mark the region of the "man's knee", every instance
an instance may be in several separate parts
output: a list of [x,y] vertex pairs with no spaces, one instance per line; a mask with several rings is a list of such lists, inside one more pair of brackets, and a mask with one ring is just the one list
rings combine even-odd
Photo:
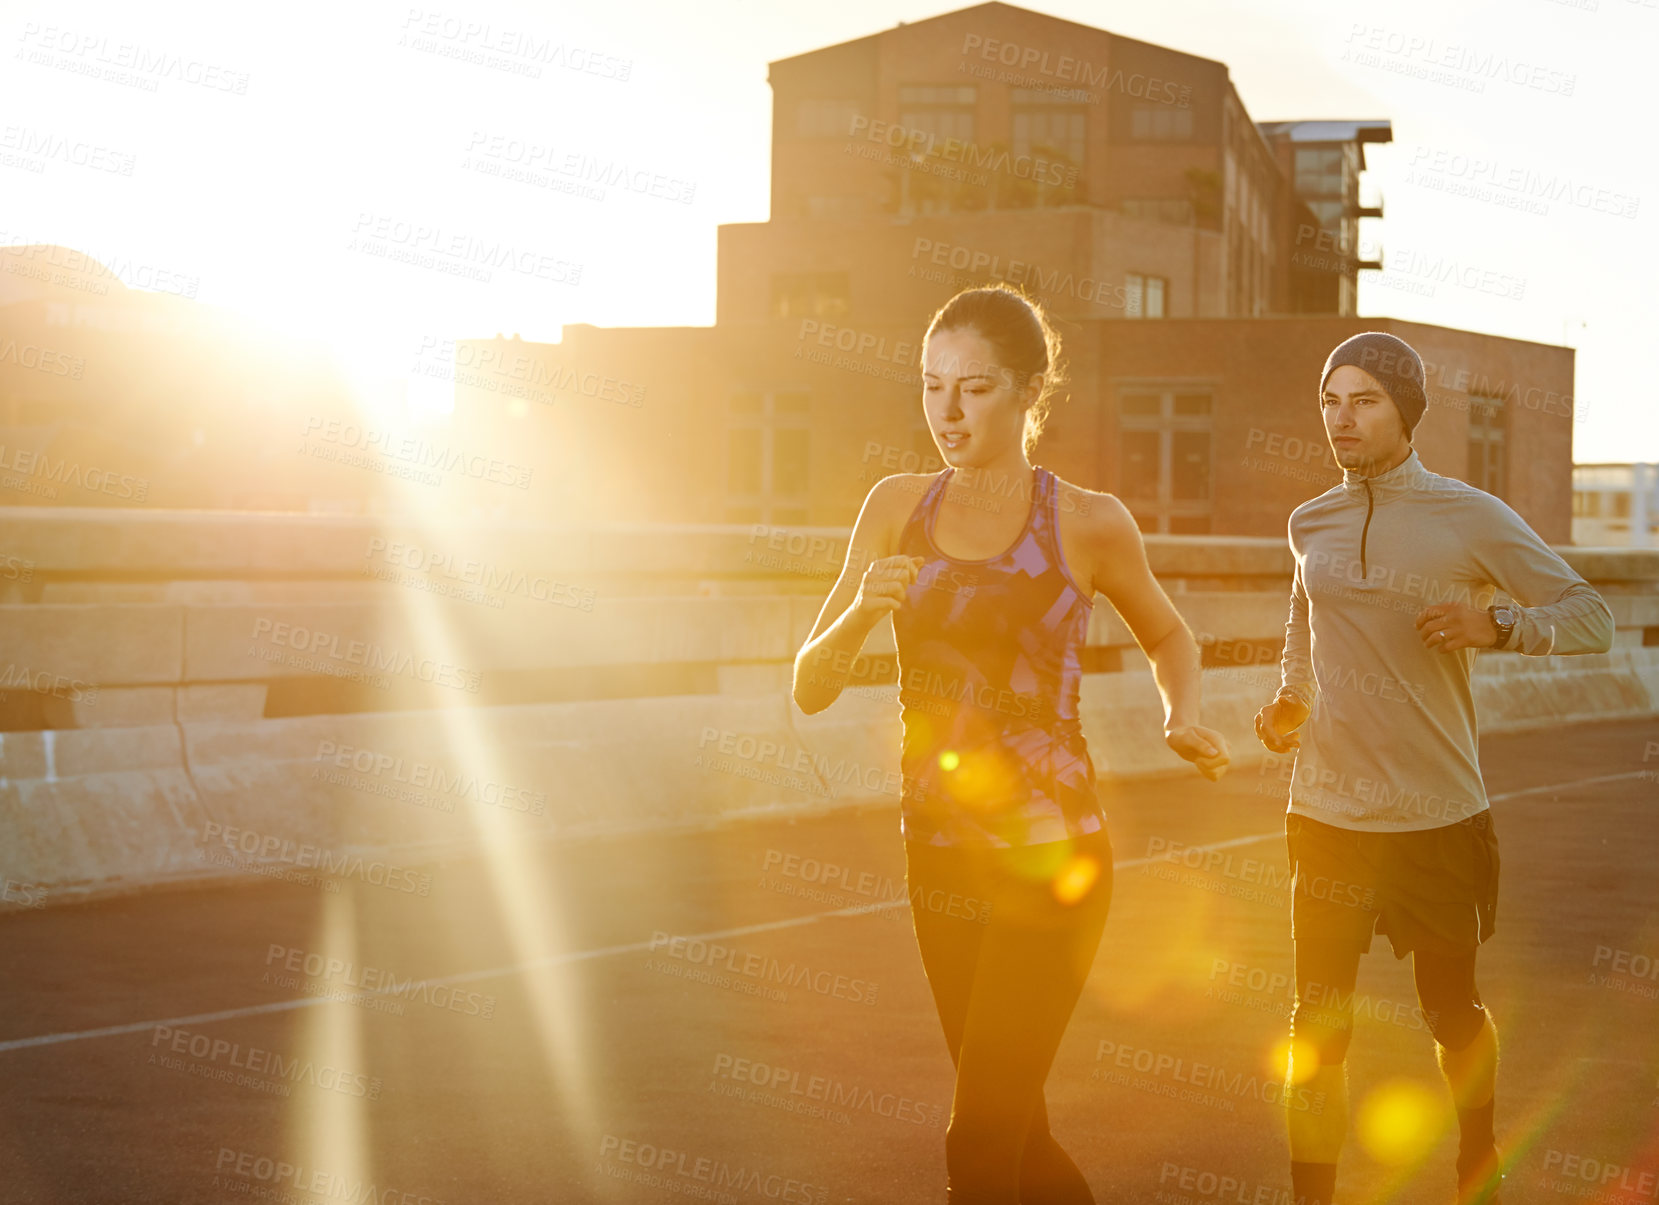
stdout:
[[1417,995],[1427,1024],[1436,1042],[1447,1051],[1455,1053],[1468,1047],[1480,1033],[1488,1017],[1474,982],[1474,956],[1472,951],[1465,957],[1447,958],[1415,956]]
[[1345,1059],[1352,1032],[1352,1015],[1350,1009],[1312,1003],[1305,998],[1299,997],[1292,1011],[1291,1034],[1294,1052],[1298,1047],[1311,1048],[1316,1055],[1320,1068],[1342,1064]]
[[1447,1051],[1455,1053],[1468,1047],[1477,1037],[1486,1021],[1487,1014],[1482,1006],[1467,998],[1448,1001],[1445,1007],[1432,1009],[1425,1003],[1424,1014],[1436,1042]]

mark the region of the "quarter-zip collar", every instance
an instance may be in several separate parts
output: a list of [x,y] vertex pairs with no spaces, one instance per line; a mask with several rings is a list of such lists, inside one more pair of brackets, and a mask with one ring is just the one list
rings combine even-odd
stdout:
[[1368,477],[1352,469],[1343,469],[1343,489],[1350,496],[1363,496],[1366,504],[1366,513],[1360,536],[1360,557],[1363,577],[1368,585],[1367,538],[1375,504],[1410,492],[1423,486],[1427,481],[1428,475],[1419,458],[1416,449],[1412,448],[1407,457],[1398,465],[1379,475]]
[[1346,494],[1383,501],[1423,487],[1427,483],[1428,472],[1421,462],[1417,450],[1413,448],[1404,461],[1383,473],[1368,478],[1355,470],[1344,468],[1342,485]]

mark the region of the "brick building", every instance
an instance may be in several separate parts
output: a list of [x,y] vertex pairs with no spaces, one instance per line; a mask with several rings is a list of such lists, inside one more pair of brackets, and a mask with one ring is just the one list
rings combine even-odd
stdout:
[[1063,477],[1122,496],[1148,531],[1276,536],[1292,506],[1338,481],[1315,403],[1318,370],[1332,345],[1360,329],[1388,329],[1413,343],[1428,361],[1430,406],[1415,439],[1427,466],[1503,496],[1550,542],[1570,540],[1573,350],[1354,313],[1358,270],[1378,266],[1359,252],[1358,219],[1382,215],[1359,200],[1366,145],[1390,139],[1387,121],[1252,122],[1223,64],[1002,3],[982,4],[773,63],[772,220],[719,228],[717,322],[712,328],[565,328],[561,344],[468,341],[456,345],[457,415],[491,446],[534,448],[547,484],[524,502],[569,517],[847,526],[873,481],[888,472],[939,467],[920,409],[919,341],[934,310],[960,288],[1006,279],[1047,305],[1064,337],[1070,381],[1036,456]]

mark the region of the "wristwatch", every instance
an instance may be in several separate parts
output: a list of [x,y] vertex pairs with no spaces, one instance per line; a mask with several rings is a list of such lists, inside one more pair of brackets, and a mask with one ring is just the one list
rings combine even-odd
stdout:
[[1490,606],[1488,609],[1497,630],[1497,641],[1493,648],[1502,649],[1509,643],[1514,629],[1520,618],[1519,609],[1508,603]]

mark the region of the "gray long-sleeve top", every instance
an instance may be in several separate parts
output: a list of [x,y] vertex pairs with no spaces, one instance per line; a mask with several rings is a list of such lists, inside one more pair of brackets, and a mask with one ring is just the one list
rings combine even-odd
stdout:
[[1505,647],[1531,656],[1606,652],[1613,642],[1614,620],[1604,600],[1503,501],[1468,484],[1428,471],[1414,449],[1403,463],[1373,478],[1345,469],[1342,483],[1295,508],[1287,525],[1295,563],[1280,693],[1294,692],[1312,707],[1294,764],[1289,811],[1345,828],[1369,831],[1408,831],[1452,824],[1489,807],[1478,765],[1476,711],[1469,679],[1478,650],[1430,651],[1413,620],[1426,605],[1453,600],[1484,610],[1500,588],[1523,612]]

